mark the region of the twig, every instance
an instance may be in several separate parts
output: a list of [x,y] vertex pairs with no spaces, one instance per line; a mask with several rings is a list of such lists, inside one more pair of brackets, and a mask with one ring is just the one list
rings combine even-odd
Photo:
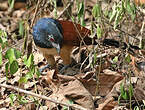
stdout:
[[28,91],[25,90],[20,88],[5,84],[0,84],[0,87],[2,87],[15,90],[16,91],[27,94],[28,95],[29,95],[40,98],[46,100],[50,101],[51,102],[62,105],[76,109],[83,110],[87,110],[87,109],[82,107],[78,105],[72,104],[68,104],[58,101],[55,100],[45,96],[46,95],[41,95]]
[[[130,37],[135,38],[133,39],[139,40],[139,39],[132,35],[128,33],[117,27],[117,31],[118,30],[123,33],[129,36]],[[104,22],[110,26],[113,27],[113,25],[109,23],[106,19],[106,18],[103,17]]]
[[37,13],[40,1],[41,0],[38,0],[35,11],[32,21],[31,25],[29,26],[32,27]]
[[65,8],[59,15],[57,18],[58,19],[62,16],[67,9],[73,4],[73,0],[71,0],[67,6]]

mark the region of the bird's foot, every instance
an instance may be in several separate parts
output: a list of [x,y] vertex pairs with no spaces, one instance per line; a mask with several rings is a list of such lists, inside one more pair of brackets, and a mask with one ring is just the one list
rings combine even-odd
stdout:
[[64,74],[64,71],[71,65],[63,65],[63,67],[61,68],[59,72],[60,74]]
[[39,69],[40,73],[42,73],[46,68],[50,68],[52,66],[48,64],[43,67]]

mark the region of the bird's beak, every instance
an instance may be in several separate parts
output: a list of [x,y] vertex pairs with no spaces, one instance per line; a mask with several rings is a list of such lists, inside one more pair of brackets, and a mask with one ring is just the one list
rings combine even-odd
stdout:
[[54,42],[52,42],[52,47],[53,45],[54,49],[55,47],[59,55],[60,53],[60,45]]

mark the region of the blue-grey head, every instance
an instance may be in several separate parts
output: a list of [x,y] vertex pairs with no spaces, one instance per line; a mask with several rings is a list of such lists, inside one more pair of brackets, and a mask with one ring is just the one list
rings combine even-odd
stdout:
[[57,52],[60,53],[60,49],[62,45],[63,41],[63,30],[61,25],[57,20],[49,18],[40,18],[42,19],[38,20],[36,24],[34,25],[33,30],[33,38],[36,46],[43,48],[56,48]]

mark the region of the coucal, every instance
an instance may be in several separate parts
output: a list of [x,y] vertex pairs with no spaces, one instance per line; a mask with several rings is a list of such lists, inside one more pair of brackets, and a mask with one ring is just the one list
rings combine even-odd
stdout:
[[57,20],[50,18],[41,18],[41,19],[37,21],[33,28],[33,37],[35,45],[36,45],[43,54],[43,55],[46,59],[49,65],[51,65],[51,67],[55,67],[55,61],[54,57],[55,55],[59,55],[62,58],[64,66],[65,65],[69,65],[71,62],[70,54],[74,46],[80,46],[80,44],[84,44],[88,45],[92,44],[92,40],[89,36],[90,32],[90,30],[78,24],[76,24],[70,21]]

